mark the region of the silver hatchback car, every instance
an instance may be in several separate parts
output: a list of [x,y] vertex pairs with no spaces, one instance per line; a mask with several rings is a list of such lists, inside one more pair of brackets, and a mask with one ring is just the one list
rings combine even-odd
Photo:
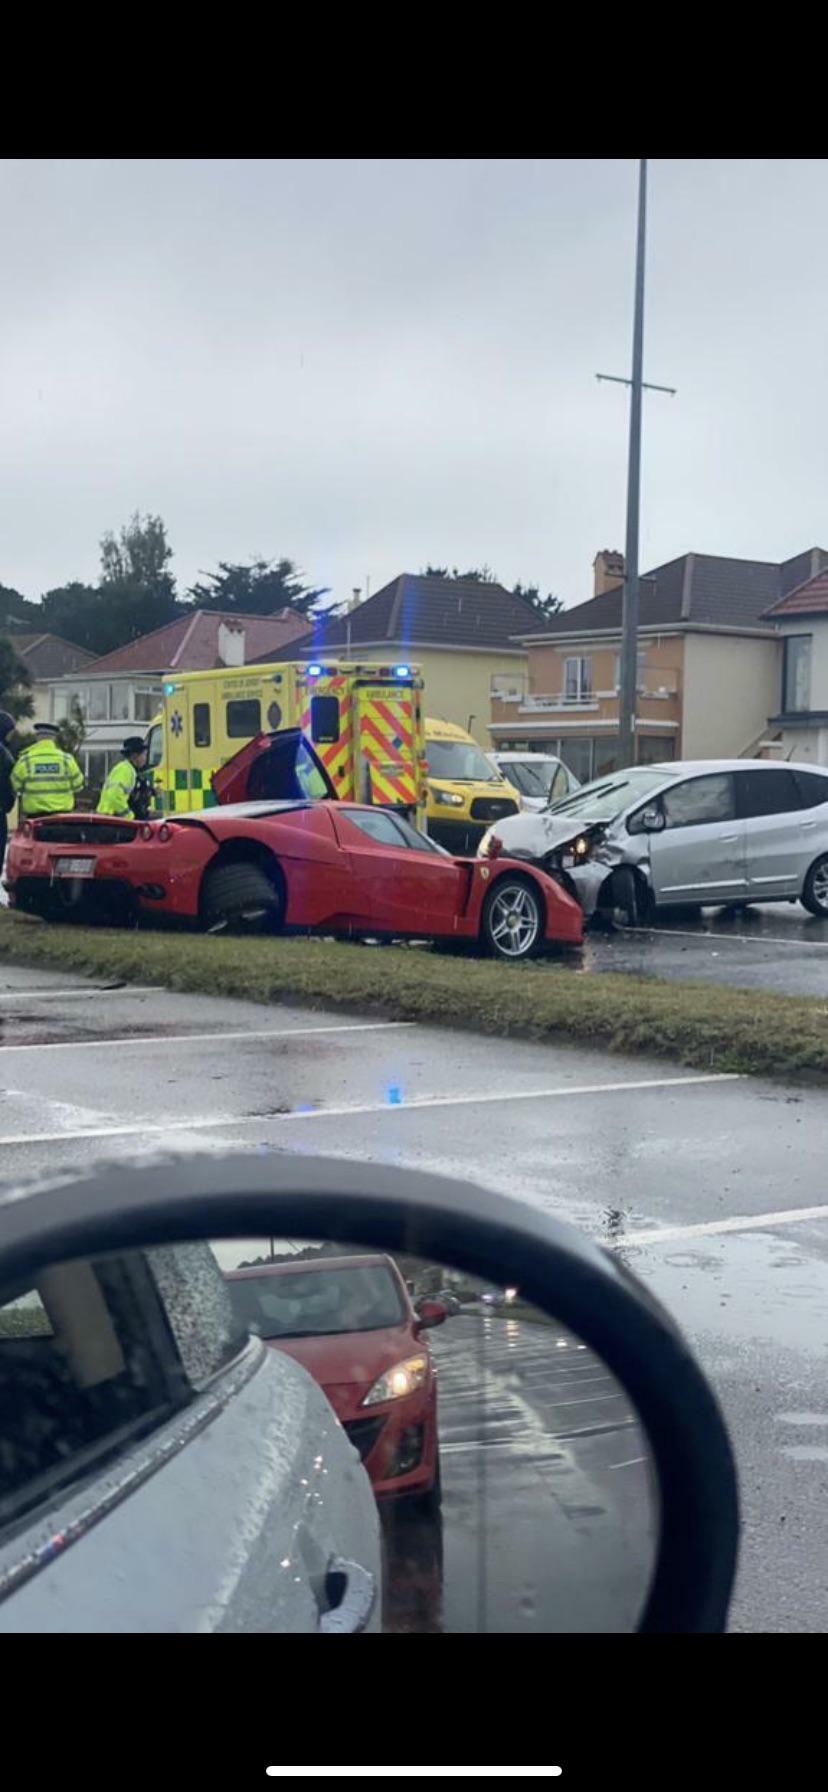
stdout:
[[807,765],[740,759],[655,764],[617,771],[535,814],[524,813],[503,820],[483,838],[478,852],[485,857],[503,851],[541,865],[575,892],[587,915],[622,908],[631,919],[641,919],[655,908],[712,906],[799,899],[813,915],[828,919],[828,770]]

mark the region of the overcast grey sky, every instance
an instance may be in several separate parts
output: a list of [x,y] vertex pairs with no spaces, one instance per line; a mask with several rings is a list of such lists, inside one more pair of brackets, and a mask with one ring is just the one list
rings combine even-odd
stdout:
[[[591,594],[591,560],[599,547],[623,547],[628,399],[623,388],[597,384],[595,371],[629,371],[636,183],[634,160],[39,161],[0,164],[0,581],[33,596],[70,578],[95,579],[100,535],[140,507],[166,519],[180,588],[221,559],[287,555],[339,597],[432,562],[489,563],[505,582],[535,580],[572,603]],[[828,413],[828,161],[695,161],[651,162],[644,377],[678,387],[678,396],[645,398],[642,565],[693,550],[777,560],[828,538],[825,418]]]

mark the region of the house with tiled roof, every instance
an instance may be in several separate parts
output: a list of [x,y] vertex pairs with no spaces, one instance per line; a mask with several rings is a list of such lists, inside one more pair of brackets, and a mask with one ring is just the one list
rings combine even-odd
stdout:
[[768,718],[767,736],[774,742],[779,757],[828,764],[828,569],[827,565],[778,598],[764,613],[764,620],[774,628],[780,640],[775,704]]
[[243,665],[258,658],[276,657],[291,644],[305,643],[310,627],[306,619],[288,607],[268,616],[195,609],[103,656],[69,676],[55,677],[48,682],[49,707],[46,719],[61,720],[77,702],[85,718],[86,734],[79,756],[90,787],[98,788],[116,759],[125,735],[145,732],[160,705],[164,679],[171,673]]
[[[797,593],[818,585],[828,565],[828,551],[815,547],[780,563],[687,553],[641,576],[638,674],[637,759],[644,762],[683,758],[777,755],[782,749],[780,702],[781,631],[797,632],[794,611],[780,624],[784,604]],[[527,651],[527,676],[523,690],[494,698],[491,716],[491,743],[502,748],[535,749],[559,753],[583,782],[615,768],[618,762],[619,688],[624,562],[618,551],[603,550],[595,557],[593,597],[559,613],[520,638]],[[828,713],[828,607],[826,603],[825,683],[820,696]]]
[[28,668],[32,678],[32,691],[35,705],[32,722],[50,720],[50,680],[79,672],[94,663],[96,656],[85,649],[50,632],[27,632],[14,629],[7,636],[18,656]]
[[267,657],[316,659],[331,658],[388,663],[415,662],[425,678],[426,714],[469,728],[481,745],[489,747],[488,727],[492,693],[522,687],[526,681],[527,650],[518,637],[537,625],[537,612],[527,599],[495,582],[457,579],[404,573],[344,614],[327,620],[319,616],[312,635],[297,650]]

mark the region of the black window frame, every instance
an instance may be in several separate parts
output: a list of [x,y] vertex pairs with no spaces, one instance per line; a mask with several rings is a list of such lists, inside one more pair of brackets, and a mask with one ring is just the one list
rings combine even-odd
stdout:
[[[769,763],[766,769],[748,767],[734,772],[737,813],[738,820],[758,820],[778,815],[788,815],[801,811],[803,806],[800,788],[791,767],[784,765],[774,765]],[[780,808],[751,809],[748,796],[751,789],[759,789],[760,781],[771,791],[781,777],[786,781],[793,801]]]
[[310,703],[311,739],[314,745],[329,745],[338,743],[341,733],[341,720],[339,699],[334,695],[322,693],[314,693]]
[[[791,768],[801,794],[801,809],[810,809],[828,803],[828,770],[815,767],[811,769],[800,767]],[[813,789],[816,784],[820,784],[823,788],[823,794],[815,798],[808,795],[808,791]]]
[[[228,739],[247,741],[254,739],[262,730],[261,719],[261,697],[256,697],[227,698],[225,702],[225,730]],[[256,724],[252,728],[246,725],[243,729],[231,726],[231,711],[254,708],[256,712]]]
[[[208,748],[212,745],[211,730],[211,706],[209,701],[193,703],[192,716],[192,725],[193,743],[196,748]],[[207,719],[206,738],[200,737],[201,719],[205,713]]]

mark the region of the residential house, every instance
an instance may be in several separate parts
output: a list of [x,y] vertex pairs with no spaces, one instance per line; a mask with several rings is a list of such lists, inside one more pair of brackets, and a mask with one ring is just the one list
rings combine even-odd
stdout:
[[304,643],[310,631],[307,620],[288,607],[270,616],[196,610],[97,659],[80,674],[51,679],[49,719],[57,721],[68,714],[74,701],[80,705],[87,729],[79,757],[90,788],[99,788],[119,753],[124,736],[144,733],[159,708],[165,677],[174,672],[194,671],[246,664],[258,657],[274,657],[289,643]]
[[[769,609],[828,565],[828,551],[815,548],[783,562],[765,562],[689,553],[654,569],[641,578],[638,677],[637,756],[642,763],[664,759],[751,755],[768,751],[768,719],[778,707],[780,639]],[[502,748],[534,748],[559,754],[583,782],[618,765],[619,687],[624,561],[620,553],[604,550],[595,557],[593,597],[551,618],[543,627],[519,637],[529,656],[524,688],[494,697],[490,731],[492,742]],[[826,677],[828,681],[828,616],[826,620]]]
[[777,668],[778,681],[772,713],[768,715],[767,750],[780,758],[828,764],[828,570],[818,570],[815,574],[785,594],[765,612],[765,618],[776,630],[780,639],[780,650]]
[[517,637],[530,631],[538,616],[530,602],[496,583],[402,574],[364,601],[339,617],[318,620],[312,637],[294,655],[293,650],[271,657],[314,659],[324,657],[391,663],[412,662],[420,666],[425,682],[426,713],[468,728],[482,746],[489,747],[488,729],[493,692],[525,688],[527,652]]
[[51,720],[51,680],[80,672],[94,663],[96,655],[52,633],[26,633],[13,630],[7,636],[19,658],[25,663],[33,679],[32,693],[35,705],[32,722]]

